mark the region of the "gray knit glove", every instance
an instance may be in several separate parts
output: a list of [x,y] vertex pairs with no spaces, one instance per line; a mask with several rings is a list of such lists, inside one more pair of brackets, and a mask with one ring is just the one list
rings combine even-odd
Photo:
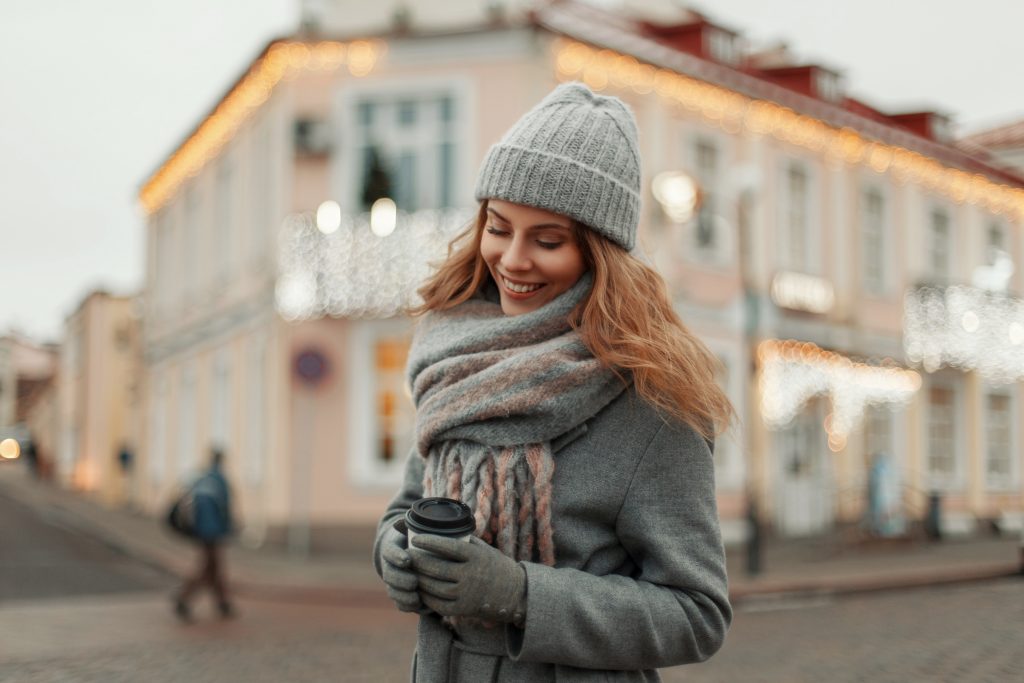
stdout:
[[418,576],[419,593],[424,604],[443,616],[469,616],[491,621],[506,622],[522,625],[525,619],[526,599],[526,571],[521,565],[477,537],[472,537],[469,542],[431,534],[423,534],[413,537],[408,553]]
[[407,546],[407,537],[394,528],[389,528],[382,537],[380,554],[381,558],[381,576],[387,587],[387,594],[397,606],[400,611],[409,612],[417,612],[424,608],[417,591],[418,577],[411,569],[411,561]]

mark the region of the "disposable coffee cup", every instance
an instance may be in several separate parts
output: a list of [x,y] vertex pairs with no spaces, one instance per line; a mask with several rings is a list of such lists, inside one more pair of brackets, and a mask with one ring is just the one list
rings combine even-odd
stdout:
[[408,539],[411,540],[420,534],[432,534],[469,541],[475,529],[475,520],[471,509],[463,503],[454,499],[439,497],[430,497],[417,500],[406,513],[405,518]]

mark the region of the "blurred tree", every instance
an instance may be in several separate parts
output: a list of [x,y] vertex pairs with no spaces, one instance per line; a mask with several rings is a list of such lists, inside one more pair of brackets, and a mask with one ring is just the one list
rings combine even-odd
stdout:
[[367,212],[378,199],[392,196],[392,187],[391,174],[383,162],[377,146],[373,145],[367,148],[367,161],[365,165],[364,184],[361,197],[363,210]]

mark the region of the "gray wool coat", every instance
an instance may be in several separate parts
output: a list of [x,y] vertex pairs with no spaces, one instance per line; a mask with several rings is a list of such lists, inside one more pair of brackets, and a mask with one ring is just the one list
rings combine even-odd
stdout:
[[[716,504],[711,447],[696,432],[681,423],[667,422],[630,388],[579,428],[555,441],[552,516],[556,561],[555,567],[523,562],[527,575],[527,610],[523,629],[513,626],[448,628],[436,614],[421,615],[411,677],[415,683],[480,682],[520,683],[614,681],[660,681],[656,668],[704,661],[721,647],[732,616]],[[422,495],[423,460],[414,453],[408,459],[403,487],[390,503],[378,529],[373,559],[379,575],[381,535]]]

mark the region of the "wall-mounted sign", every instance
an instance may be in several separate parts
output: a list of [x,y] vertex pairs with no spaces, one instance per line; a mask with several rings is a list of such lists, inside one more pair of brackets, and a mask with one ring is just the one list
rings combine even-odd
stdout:
[[329,368],[327,359],[321,352],[315,349],[309,349],[299,352],[294,358],[294,371],[296,376],[300,381],[309,386],[316,386],[323,382],[329,373]]
[[787,271],[780,271],[774,276],[771,287],[771,296],[774,303],[779,307],[821,314],[828,312],[833,307],[835,299],[834,290],[831,282],[823,278],[802,273]]

